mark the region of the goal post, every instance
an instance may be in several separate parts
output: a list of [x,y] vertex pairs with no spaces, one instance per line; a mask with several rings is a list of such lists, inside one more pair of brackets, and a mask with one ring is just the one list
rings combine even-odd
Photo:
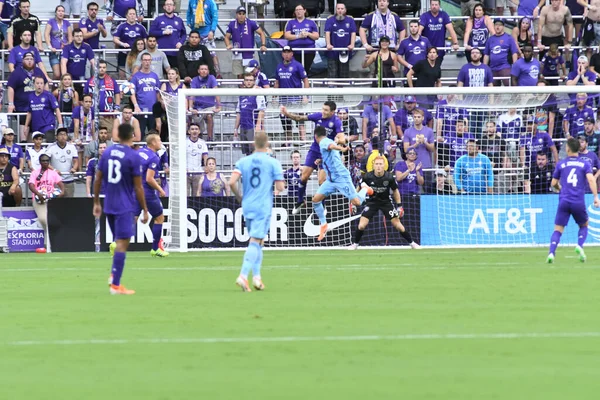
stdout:
[[[591,86],[513,87],[372,88],[351,86],[346,88],[275,89],[241,88],[181,89],[177,96],[163,94],[168,118],[171,160],[170,185],[170,250],[185,251],[203,248],[227,248],[244,247],[249,241],[240,207],[231,196],[197,196],[190,192],[187,167],[187,128],[192,117],[188,111],[187,98],[219,99],[219,111],[203,110],[197,115],[203,133],[208,133],[209,125],[207,115],[211,116],[215,142],[208,142],[209,156],[215,156],[222,177],[226,177],[251,141],[234,131],[238,103],[249,97],[264,97],[265,107],[254,114],[254,124],[261,110],[261,129],[268,133],[275,155],[282,163],[285,170],[291,167],[293,150],[299,150],[303,164],[312,139],[313,122],[284,125],[280,117],[279,107],[283,105],[291,112],[299,115],[320,112],[325,101],[334,100],[338,109],[343,108],[360,123],[365,104],[386,102],[395,114],[405,106],[404,99],[408,96],[424,97],[434,95],[441,99],[454,98],[452,102],[436,104],[430,111],[434,118],[435,149],[432,154],[433,165],[422,173],[427,178],[418,195],[402,194],[406,212],[402,222],[418,237],[421,244],[433,246],[505,246],[545,244],[549,241],[558,197],[555,193],[537,194],[525,189],[539,146],[535,145],[532,132],[527,131],[527,118],[534,121],[550,95],[556,96],[558,106],[562,111],[571,104],[568,94],[581,93],[598,94],[600,88]],[[327,200],[328,221],[340,222],[323,243],[316,242],[313,234],[318,222],[309,202],[299,217],[292,214],[296,197],[284,195],[276,197],[269,236],[265,246],[275,248],[342,247],[350,244],[360,215],[352,213],[345,198],[336,195]],[[455,140],[456,127],[448,127],[446,115],[436,119],[447,106],[461,109],[467,115],[465,131],[482,145],[487,123],[493,122],[506,144],[507,161],[489,157],[494,164],[494,183],[491,193],[456,194],[455,159],[467,152],[467,141]],[[364,242],[368,245],[407,245],[380,214],[368,227]],[[498,122],[513,109],[521,123],[512,133]],[[308,199],[318,189],[318,174],[314,171],[308,183]],[[600,237],[600,215],[594,217],[591,209],[590,231]],[[444,177],[453,193],[446,195],[435,184]],[[390,154],[390,170],[394,174],[394,165],[401,160],[401,151]],[[568,228],[562,243],[571,243],[577,240]],[[456,151],[454,162],[446,163],[447,150]],[[218,181],[208,189],[226,190]],[[553,140],[557,145],[565,141],[555,133]],[[287,128],[294,134],[291,142],[286,133]],[[548,149],[549,162],[553,164],[553,153]],[[303,128],[307,135],[301,138]]]

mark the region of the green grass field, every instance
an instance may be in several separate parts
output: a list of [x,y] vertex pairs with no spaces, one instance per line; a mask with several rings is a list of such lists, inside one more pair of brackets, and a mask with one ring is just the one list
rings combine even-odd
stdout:
[[588,248],[588,263],[580,264],[571,248],[559,248],[554,266],[545,265],[546,248],[453,250],[265,251],[263,277],[267,291],[243,293],[234,285],[243,252],[211,252],[176,254],[167,259],[153,259],[146,253],[129,254],[123,282],[138,292],[135,296],[109,296],[106,282],[111,261],[108,254],[0,254],[1,303],[0,308],[0,399],[11,399],[256,399],[596,399],[600,390],[600,248]]

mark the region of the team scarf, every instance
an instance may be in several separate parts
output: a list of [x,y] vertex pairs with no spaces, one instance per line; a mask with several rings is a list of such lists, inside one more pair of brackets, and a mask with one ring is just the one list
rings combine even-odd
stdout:
[[197,28],[206,26],[204,8],[204,2],[203,0],[199,0],[197,6],[195,14],[195,22],[194,27]]
[[390,48],[396,48],[396,24],[395,19],[389,8],[385,15],[386,17],[386,24],[383,23],[383,16],[378,9],[373,15],[371,26],[371,45],[379,48],[379,39],[383,36],[387,36],[390,40]]
[[84,111],[84,107],[82,105],[80,108],[80,139],[86,142],[93,140],[92,133],[92,126],[93,118],[92,109],[90,109],[86,115]]

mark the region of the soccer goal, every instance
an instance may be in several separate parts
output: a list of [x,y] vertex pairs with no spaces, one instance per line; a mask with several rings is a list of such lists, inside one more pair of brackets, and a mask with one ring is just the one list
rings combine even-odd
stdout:
[[[434,149],[430,152],[431,168],[422,168],[423,183],[418,185],[417,193],[401,191],[405,215],[402,222],[423,246],[509,246],[547,244],[551,235],[558,196],[549,189],[539,189],[545,178],[549,187],[556,156],[563,156],[561,147],[564,141],[562,114],[574,101],[576,93],[597,93],[596,87],[565,87],[443,88],[427,89],[348,87],[287,90],[246,88],[194,89],[180,90],[178,96],[163,94],[168,119],[171,165],[169,178],[170,200],[168,240],[172,251],[184,251],[207,248],[228,248],[245,247],[249,238],[243,220],[241,207],[232,196],[227,196],[227,179],[237,160],[253,149],[249,128],[259,128],[269,135],[273,154],[287,170],[293,167],[293,156],[299,152],[302,164],[313,138],[314,122],[308,121],[303,123],[280,118],[280,107],[285,106],[289,114],[300,116],[321,112],[325,103],[330,101],[356,121],[361,134],[351,147],[364,143],[368,154],[372,146],[372,131],[377,127],[381,143],[378,147],[389,161],[391,174],[395,174],[395,166],[407,156],[395,124],[402,125],[405,131],[414,124],[411,97],[434,99],[427,108],[432,117]],[[294,193],[294,177],[290,176],[288,190],[275,196],[270,232],[265,247],[278,248],[342,247],[350,244],[362,210],[352,210],[345,198],[333,195],[325,204],[331,231],[324,242],[317,242],[318,221],[309,202],[297,215],[292,213],[296,200]],[[199,124],[204,139],[211,134],[213,141],[207,143],[209,156],[216,159],[218,174],[209,171],[189,172],[190,157],[202,157],[190,150],[188,129],[191,122]],[[374,246],[407,245],[383,215],[371,220],[361,244]],[[482,190],[473,190],[469,181],[472,166],[456,165],[459,159],[474,150],[487,156],[492,167],[490,178]],[[600,237],[600,217],[590,208],[590,235]],[[319,181],[318,172],[314,170],[307,186],[308,200],[317,191]],[[377,116],[366,122],[367,132],[363,132],[363,111],[369,107]],[[567,229],[562,243],[576,243],[575,233]],[[191,112],[187,101],[199,98],[200,112]],[[358,161],[348,156],[349,169],[359,169]],[[342,124],[347,135],[352,123],[347,119]],[[583,120],[573,120],[570,124],[579,124]],[[406,117],[396,119],[403,112]],[[201,190],[194,188],[195,181]]]

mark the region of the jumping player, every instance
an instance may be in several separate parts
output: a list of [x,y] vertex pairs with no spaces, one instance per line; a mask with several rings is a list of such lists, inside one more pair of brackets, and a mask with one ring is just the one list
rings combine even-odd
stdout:
[[551,237],[551,241],[547,263],[553,263],[555,258],[555,252],[565,228],[571,215],[579,226],[578,243],[575,249],[581,262],[586,262],[586,257],[583,248],[588,232],[588,216],[585,203],[586,179],[594,196],[594,207],[600,207],[600,200],[598,196],[596,182],[589,163],[579,157],[580,144],[576,138],[571,137],[567,141],[567,158],[560,161],[556,166],[551,184],[554,188],[560,191],[558,208],[556,214],[554,231]]

